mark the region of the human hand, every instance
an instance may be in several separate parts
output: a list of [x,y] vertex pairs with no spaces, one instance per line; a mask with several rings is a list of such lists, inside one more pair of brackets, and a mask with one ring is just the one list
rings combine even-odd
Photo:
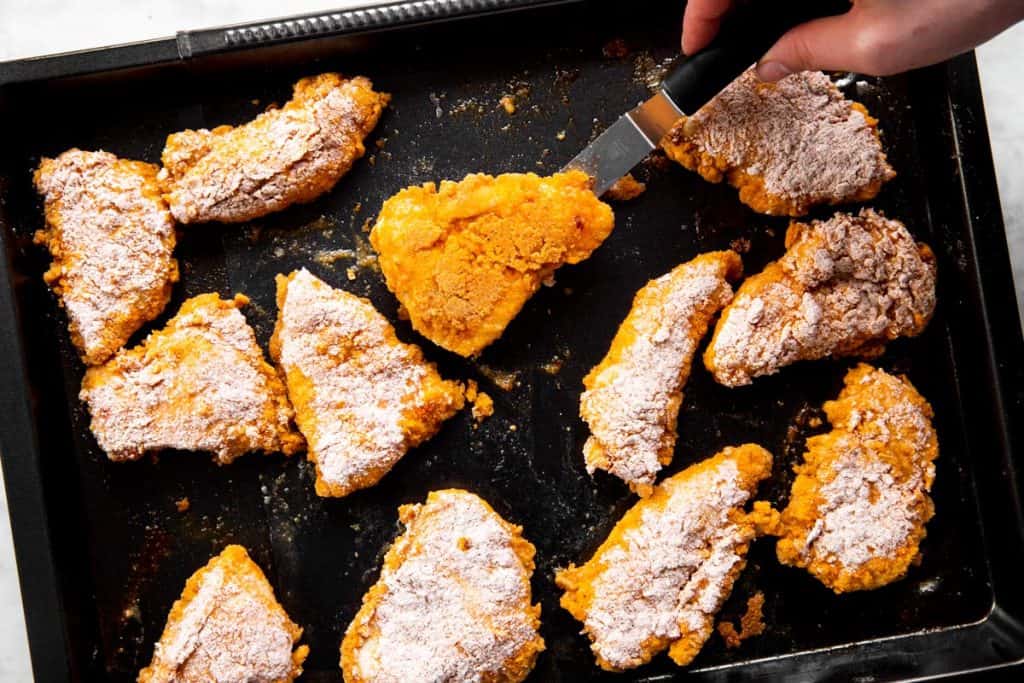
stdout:
[[[977,46],[1024,18],[1024,0],[853,0],[851,8],[846,14],[815,20],[798,26],[786,33],[758,62],[757,73],[762,80],[774,81],[794,72],[804,70],[848,71],[878,76],[887,75],[940,62]],[[734,4],[734,0],[688,0],[684,17],[682,43],[685,54],[694,54],[708,44],[717,33],[722,20]],[[775,0],[753,0],[761,3]]]

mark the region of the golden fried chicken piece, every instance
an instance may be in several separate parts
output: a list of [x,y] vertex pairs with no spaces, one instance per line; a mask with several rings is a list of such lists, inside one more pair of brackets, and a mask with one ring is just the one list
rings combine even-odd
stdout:
[[712,633],[714,616],[731,592],[734,581],[745,566],[747,550],[758,529],[759,512],[746,513],[743,509],[761,480],[769,476],[773,457],[760,446],[749,444],[727,449],[661,482],[649,497],[642,499],[625,514],[587,564],[559,571],[555,583],[565,590],[560,605],[582,622],[598,664],[607,671],[620,671],[641,666],[667,648],[673,661],[683,667],[692,661]]
[[802,567],[837,593],[878,588],[902,578],[919,555],[919,546],[934,510],[929,493],[935,476],[934,461],[938,454],[937,436],[931,423],[932,409],[908,381],[862,363],[846,375],[844,388],[837,400],[824,403],[833,431],[808,439],[804,462],[795,468],[797,474],[786,509],[781,513],[777,554],[781,563]]
[[877,195],[882,185],[896,175],[888,164],[879,139],[876,122],[859,103],[849,101],[822,72],[799,72],[774,83],[761,83],[751,68],[692,116],[677,123],[661,144],[669,157],[715,184],[724,179],[739,190],[740,200],[758,212],[774,215],[802,216],[813,206],[870,200]]
[[236,223],[264,216],[296,203],[309,202],[331,189],[365,152],[363,141],[375,126],[391,96],[373,91],[371,82],[362,76],[347,80],[334,72],[301,79],[295,84],[293,98],[281,108],[269,110],[247,124],[236,127],[224,125],[212,129],[188,130],[168,136],[162,156],[163,169],[159,175],[166,199],[175,218],[183,224],[213,221]]
[[365,299],[330,287],[304,269],[277,278],[278,320],[271,343],[271,355],[284,374],[300,431],[306,437],[310,459],[316,464],[316,492],[322,496],[342,496],[377,483],[408,450],[435,435],[443,422],[463,407],[463,393],[458,383],[443,380],[432,363],[427,362],[417,346],[399,342],[390,323]]
[[174,603],[150,665],[139,672],[138,683],[290,683],[300,674],[309,649],[305,644],[295,648],[303,630],[293,623],[276,599],[272,588],[259,566],[252,561],[244,548],[237,545],[230,545],[190,577],[180,598]]
[[530,577],[534,568],[534,547],[521,536],[521,528],[505,521],[482,498],[463,490],[451,489],[431,492],[425,504],[401,505],[398,516],[407,529],[387,551],[379,581],[365,594],[361,608],[347,630],[341,645],[341,666],[346,683],[403,683],[415,681],[514,683],[527,678],[545,644],[538,631],[541,606],[531,604]]
[[608,354],[584,379],[585,390],[580,398],[580,413],[592,432],[583,449],[587,470],[603,469],[619,477],[642,495],[648,495],[661,467],[671,462],[676,439],[676,421],[697,345],[706,332],[713,316],[733,298],[730,283],[741,275],[742,264],[738,255],[730,250],[703,254],[650,282],[637,293],[630,311],[613,340]]
[[576,170],[541,178],[534,174],[470,175],[460,182],[443,181],[438,189],[433,183],[407,188],[385,202],[370,236],[388,286],[407,310],[414,328],[439,346],[464,356],[474,355],[496,340],[530,297],[564,263],[577,263],[587,258],[613,230],[613,212],[591,192],[589,176]]
[[814,221],[809,224],[793,222],[786,234],[786,254],[743,282],[730,305],[724,309],[703,360],[718,382],[731,387],[749,384],[755,377],[772,374],[793,362],[835,356],[873,357],[882,353],[887,342],[902,336],[915,336],[924,330],[935,308],[935,257],[927,245],[916,243],[903,224],[865,208],[856,216],[840,213],[826,221]]
[[92,417],[91,428],[100,446],[113,461],[136,460],[145,453],[162,449],[174,449],[213,452],[217,464],[227,464],[246,452],[254,451],[294,453],[303,447],[302,438],[291,430],[292,413],[282,381],[264,359],[254,334],[238,309],[249,300],[239,294],[232,300],[222,300],[215,294],[203,294],[186,301],[164,329],[151,333],[141,345],[121,351],[105,364],[87,369],[79,396],[88,406]]
[[54,260],[43,278],[54,289],[67,313],[72,341],[87,365],[102,363],[122,347],[143,324],[161,313],[169,299],[172,286],[178,279],[178,265],[172,255],[175,244],[175,225],[156,183],[157,166],[118,158],[110,153],[70,149],[54,159],[44,158],[34,176],[35,187],[45,198],[46,229],[36,233],[36,242],[47,246]]

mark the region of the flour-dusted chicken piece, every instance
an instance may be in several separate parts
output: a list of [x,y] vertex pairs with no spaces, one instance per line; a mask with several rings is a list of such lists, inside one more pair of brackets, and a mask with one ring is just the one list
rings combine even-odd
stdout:
[[149,452],[167,449],[212,452],[218,464],[225,464],[250,451],[295,453],[304,443],[291,427],[293,415],[282,381],[264,359],[253,332],[238,309],[248,301],[243,295],[226,301],[213,294],[204,294],[187,300],[163,329],[151,333],[138,347],[121,351],[104,364],[87,369],[80,394],[91,414],[91,429],[99,444],[112,461],[134,460]]
[[181,596],[172,607],[163,634],[156,645],[152,662],[138,674],[138,683],[291,683],[300,673],[309,649],[306,645],[296,647],[303,630],[293,622],[276,599],[272,588],[259,566],[252,561],[243,547],[231,544],[190,577]]
[[933,410],[908,381],[862,363],[846,375],[844,388],[836,401],[825,402],[825,411],[833,427],[831,432],[809,438],[803,463],[798,465],[788,505],[781,514],[777,554],[781,563],[805,568],[836,593],[877,588],[902,578],[919,556],[919,545],[926,535],[925,526],[935,511],[929,494],[935,475],[934,461],[938,455],[938,441],[932,424]]
[[441,378],[433,364],[425,360],[419,347],[399,342],[390,323],[369,301],[329,286],[304,269],[278,278],[278,319],[271,345],[271,355],[282,369],[299,428],[307,440],[309,456],[317,468],[316,492],[324,496],[342,496],[377,483],[408,450],[433,436],[444,422],[464,405],[461,385]]
[[403,505],[398,514],[406,529],[386,553],[379,581],[365,594],[361,608],[347,630],[341,648],[341,665],[346,683],[406,683],[414,681],[443,681],[447,683],[517,683],[527,677],[544,645],[539,629],[541,606],[532,604],[530,578],[534,568],[534,547],[521,536],[521,528],[505,521],[481,498],[464,490],[451,489],[431,492],[425,504]]
[[676,422],[693,357],[715,314],[733,298],[730,283],[741,275],[742,265],[739,256],[730,250],[703,254],[650,282],[637,293],[630,311],[614,337],[608,354],[584,379],[585,390],[580,398],[580,413],[592,431],[583,449],[587,470],[604,469],[617,476],[643,495],[649,491],[659,470],[671,461],[676,440]]
[[460,182],[443,181],[438,188],[433,183],[407,188],[385,202],[370,236],[388,287],[406,308],[415,329],[439,346],[464,356],[475,355],[496,340],[533,294],[560,266],[585,260],[613,230],[613,212],[592,193],[590,177],[579,171],[569,171],[542,178],[534,174],[470,175]]
[[883,184],[895,176],[882,148],[876,122],[859,103],[848,101],[823,72],[797,72],[776,83],[762,83],[751,68],[691,117],[680,120],[661,143],[668,156],[712,182],[726,180],[739,190],[740,200],[758,212],[774,215],[804,216],[815,205],[865,201],[876,197]]
[[873,357],[882,353],[886,343],[899,337],[920,335],[931,318],[935,305],[936,264],[929,246],[916,242],[902,223],[865,208],[857,216],[838,212],[830,220],[791,224],[786,236],[786,254],[740,284],[731,304],[724,309],[703,359],[719,384],[739,386],[798,361],[841,356]]
[[580,567],[572,566],[556,574],[556,583],[565,590],[560,604],[582,623],[598,663],[604,670],[621,671],[643,665],[667,648],[672,660],[683,667],[693,660],[712,633],[715,615],[730,594],[734,581],[745,566],[748,547],[760,529],[760,510],[749,514],[743,510],[761,481],[770,475],[772,458],[762,447],[749,444],[725,450],[661,482],[650,495],[636,503],[621,519],[590,560]]
[[143,324],[160,314],[168,302],[173,284],[178,280],[178,265],[172,255],[175,244],[175,225],[156,182],[157,168],[151,164],[121,159],[110,153],[70,149],[54,159],[44,158],[34,176],[35,187],[44,197],[46,229],[38,232],[35,240],[48,248],[54,260],[43,278],[53,288],[67,314],[71,339],[86,365],[102,363],[122,347]]
[[162,156],[163,169],[159,176],[170,210],[178,221],[185,224],[212,221],[231,223],[246,221],[279,211],[295,203],[309,202],[330,190],[364,153],[364,138],[374,129],[390,96],[374,91],[371,82],[363,76],[347,79],[333,72],[298,80],[294,87],[293,98],[282,107],[269,110],[245,125],[234,127],[225,125],[210,129],[189,130],[169,135]]

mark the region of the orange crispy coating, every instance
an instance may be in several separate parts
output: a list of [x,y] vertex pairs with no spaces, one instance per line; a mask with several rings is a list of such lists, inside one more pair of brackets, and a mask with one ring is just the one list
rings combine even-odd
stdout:
[[617,181],[606,192],[602,198],[614,201],[629,201],[638,197],[646,191],[646,184],[635,179],[632,174],[626,174]]
[[244,680],[253,683],[289,683],[302,673],[302,665],[309,652],[308,645],[296,647],[303,630],[293,622],[275,598],[273,590],[259,566],[252,561],[244,547],[230,545],[189,578],[180,598],[174,603],[150,665],[139,672],[138,683],[237,683]]
[[642,496],[649,492],[661,467],[671,462],[677,436],[676,422],[694,354],[713,317],[733,296],[729,282],[738,278],[743,269],[738,255],[730,250],[702,254],[645,285],[637,294],[605,357],[584,379],[585,390],[581,396],[580,414],[590,427],[592,434],[583,447],[587,470],[604,469],[620,477]]
[[67,314],[72,341],[87,365],[102,363],[126,343],[143,324],[161,313],[169,299],[173,283],[178,280],[178,266],[172,255],[176,240],[174,223],[156,183],[157,166],[118,158],[110,153],[70,149],[54,159],[44,158],[34,176],[35,187],[45,198],[46,229],[38,232],[34,239],[48,248],[54,260],[43,278],[58,296]]
[[740,200],[756,211],[771,215],[803,216],[815,205],[866,201],[875,197],[884,183],[895,176],[882,149],[875,120],[861,104],[846,100],[836,86],[822,72],[800,72],[775,83],[761,83],[751,69],[743,74],[693,116],[680,120],[661,143],[669,157],[713,183],[725,180],[738,189]]
[[933,413],[929,404],[904,377],[896,377],[862,363],[847,374],[844,387],[837,400],[826,402],[824,408],[834,430],[808,439],[804,462],[798,466],[789,501],[779,520],[777,554],[781,563],[804,568],[836,593],[875,589],[902,578],[919,556],[919,545],[926,535],[925,526],[935,511],[929,493],[934,479],[934,461],[938,455],[937,437],[931,423]]
[[530,297],[563,264],[581,262],[595,250],[613,229],[613,211],[592,194],[589,176],[576,170],[542,178],[534,174],[470,175],[460,182],[443,181],[438,188],[433,183],[407,188],[385,202],[370,236],[388,286],[407,310],[415,329],[439,346],[464,356],[475,355],[497,339]]
[[758,591],[748,599],[746,612],[741,617],[739,631],[731,622],[721,622],[718,626],[718,632],[729,648],[737,648],[743,640],[760,635],[764,632],[766,626],[763,620],[764,593]]
[[426,503],[399,507],[399,519],[407,528],[386,553],[379,581],[364,595],[362,607],[348,628],[341,645],[341,666],[346,683],[401,683],[405,681],[485,681],[489,683],[516,683],[527,678],[545,644],[537,631],[540,625],[540,606],[531,604],[530,577],[534,569],[534,546],[522,537],[521,528],[502,519],[485,500],[464,490],[452,489],[430,492]]
[[239,294],[234,300],[224,300],[211,293],[189,299],[163,329],[151,333],[141,345],[129,350],[123,350],[103,365],[89,368],[84,377],[80,397],[90,407],[92,431],[111,461],[132,460],[154,450],[173,449],[213,452],[217,464],[225,464],[250,451],[294,453],[304,445],[301,437],[290,428],[293,415],[283,384],[274,369],[266,363],[252,331],[239,310],[248,300]]
[[705,365],[719,383],[734,387],[751,383],[755,377],[772,374],[797,361],[840,356],[872,357],[881,354],[886,343],[902,336],[916,336],[924,330],[935,308],[936,263],[929,246],[916,242],[903,224],[866,208],[856,215],[837,213],[828,221],[793,222],[786,234],[786,254],[743,282],[730,304],[723,310],[704,356]]
[[342,496],[377,483],[407,451],[435,435],[443,422],[462,408],[464,401],[460,385],[443,379],[417,346],[400,342],[388,321],[367,300],[329,286],[304,269],[277,278],[278,319],[270,346],[271,355],[282,370],[299,427],[309,444],[308,455],[317,468],[316,491],[320,496]]
[[346,79],[336,73],[325,73],[297,81],[292,99],[279,109],[271,109],[245,125],[185,131],[169,135],[162,157],[164,168],[160,175],[165,196],[176,219],[184,224],[210,221],[241,222],[279,211],[295,203],[309,202],[332,188],[365,152],[363,139],[374,129],[390,95],[375,92],[370,81],[363,77]]
[[557,572],[556,584],[564,590],[560,605],[583,623],[599,666],[607,671],[621,671],[642,665],[667,648],[673,661],[682,667],[691,662],[711,635],[715,614],[728,597],[734,582],[745,565],[748,546],[759,531],[761,512],[745,513],[743,507],[756,490],[757,484],[771,474],[772,456],[760,446],[747,444],[721,452],[661,482],[648,497],[642,499],[627,512],[587,563]]

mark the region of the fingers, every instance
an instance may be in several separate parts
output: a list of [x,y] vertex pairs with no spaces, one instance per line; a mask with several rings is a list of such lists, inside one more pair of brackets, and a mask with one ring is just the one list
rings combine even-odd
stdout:
[[1024,13],[1024,3],[1020,0],[991,0],[987,2],[963,2],[959,0],[858,0],[848,13],[803,24],[786,33],[758,62],[757,73],[762,80],[775,81],[790,73],[803,70],[850,71],[877,76],[884,76],[940,62],[983,42],[1010,25]]
[[723,17],[728,11],[732,4],[732,0],[689,0],[685,8],[682,37],[682,49],[685,54],[691,55],[700,50],[710,43],[718,31]]
[[815,20],[796,27],[788,32],[762,57],[757,66],[757,76],[766,81],[776,81],[791,73],[807,70],[847,70],[868,73],[858,66],[862,63],[864,35],[856,28],[857,19],[852,13]]

